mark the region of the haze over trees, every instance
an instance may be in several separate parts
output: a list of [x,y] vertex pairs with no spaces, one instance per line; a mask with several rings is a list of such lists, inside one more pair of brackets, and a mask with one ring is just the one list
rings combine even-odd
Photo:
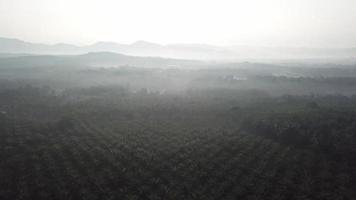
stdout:
[[355,199],[355,170],[356,136],[354,132],[356,118],[356,66],[336,64],[323,65],[297,64],[290,65],[253,63],[215,63],[191,60],[128,56],[120,54],[102,52],[68,56],[43,56],[25,55],[0,58],[0,130],[1,136],[0,199],[251,199]]
[[312,200],[356,200],[356,80],[356,1],[352,0],[218,0],[119,0],[0,0],[0,200]]

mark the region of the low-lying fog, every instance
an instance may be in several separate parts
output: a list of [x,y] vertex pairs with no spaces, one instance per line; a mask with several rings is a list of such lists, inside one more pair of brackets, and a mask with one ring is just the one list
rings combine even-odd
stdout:
[[269,64],[250,62],[213,62],[152,57],[141,57],[105,52],[91,53],[74,56],[36,56],[32,55],[10,56],[0,58],[0,78],[2,85],[6,86],[7,82],[20,82],[40,86],[49,86],[57,91],[62,91],[66,89],[111,86],[120,86],[134,92],[144,90],[150,93],[183,93],[190,90],[209,90],[220,89],[237,91],[242,90],[254,90],[261,91],[269,95],[296,94],[300,95],[307,94],[338,94],[353,95],[356,82],[356,65],[332,64],[303,64],[302,60],[298,63],[287,63]]

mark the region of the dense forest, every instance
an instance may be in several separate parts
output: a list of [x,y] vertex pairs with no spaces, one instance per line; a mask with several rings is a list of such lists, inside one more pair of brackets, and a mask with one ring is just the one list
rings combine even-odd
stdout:
[[356,199],[356,67],[327,65],[314,67],[301,65],[295,66],[270,65],[254,63],[232,63],[193,69],[180,69],[142,68],[128,65],[117,67],[101,68],[78,65],[50,66],[0,67],[0,199],[148,199],[304,199]]

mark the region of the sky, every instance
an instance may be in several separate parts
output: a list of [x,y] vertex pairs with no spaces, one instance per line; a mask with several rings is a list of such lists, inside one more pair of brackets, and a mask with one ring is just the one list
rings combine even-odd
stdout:
[[15,38],[33,42],[52,44],[59,43],[68,43],[80,45],[89,44],[99,41],[110,41],[122,43],[131,43],[139,40],[143,40],[162,44],[183,43],[193,43],[221,45],[279,46],[292,47],[356,47],[356,0],[350,0],[0,0],[0,37]]

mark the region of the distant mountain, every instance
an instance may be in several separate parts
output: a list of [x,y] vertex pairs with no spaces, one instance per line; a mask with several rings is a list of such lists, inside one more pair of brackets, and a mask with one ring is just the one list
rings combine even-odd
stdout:
[[196,66],[203,64],[199,61],[178,59],[173,59],[154,57],[148,57],[126,56],[126,55],[108,52],[96,52],[94,53],[90,53],[79,55],[67,55],[63,56],[53,55],[37,55],[12,57],[8,57],[0,58],[0,68],[11,68],[46,67],[64,67],[71,66],[94,67],[108,67],[131,66],[137,67],[160,68],[182,68]]
[[9,53],[0,53],[0,58],[4,58],[15,57],[25,56],[29,56],[31,54],[23,54]]
[[299,48],[267,47],[237,46],[217,46],[201,44],[172,44],[164,45],[143,41],[138,41],[131,44],[121,44],[113,42],[98,42],[92,45],[78,46],[67,44],[63,44],[49,45],[25,42],[17,39],[0,38],[0,54],[35,54],[56,55],[60,54],[67,55],[85,54],[91,52],[112,52],[135,56],[165,57],[169,58],[184,59],[209,60],[251,61],[271,59],[278,60],[299,59],[334,60],[347,59],[356,60],[356,48]]
[[16,39],[0,38],[0,53],[24,54],[77,54],[83,51],[81,47],[76,46],[68,44],[63,44],[49,45],[34,43],[30,43],[20,40]]

